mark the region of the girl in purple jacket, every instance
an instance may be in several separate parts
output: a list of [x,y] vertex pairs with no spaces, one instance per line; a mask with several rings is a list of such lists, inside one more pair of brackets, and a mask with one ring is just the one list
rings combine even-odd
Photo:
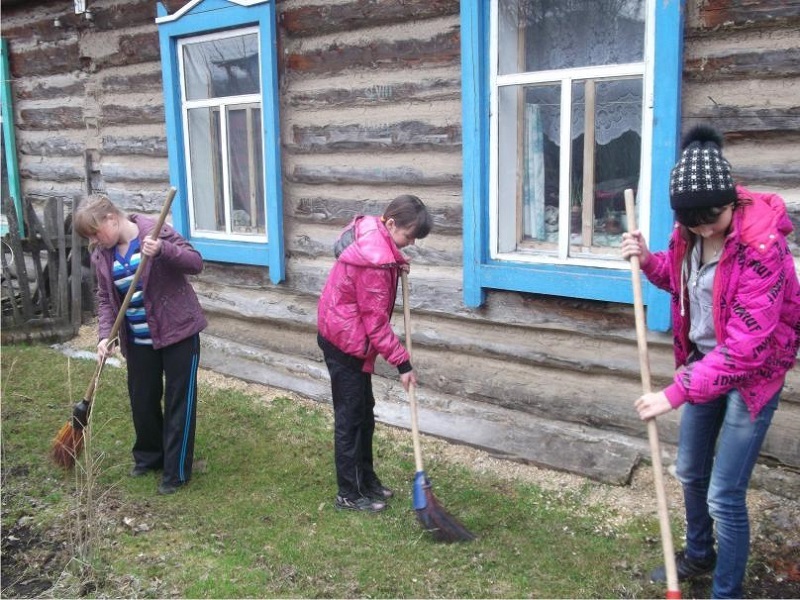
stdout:
[[[786,237],[793,230],[783,202],[778,195],[755,193],[733,183],[730,166],[721,154],[722,136],[710,127],[700,126],[691,130],[684,141],[682,154],[670,177],[670,200],[677,222],[666,251],[650,253],[640,231],[623,234],[622,255],[626,258],[638,255],[643,272],[652,283],[671,294],[676,372],[673,382],[662,391],[644,394],[634,404],[643,421],[683,406],[678,444],[677,475],[683,486],[686,516],[686,547],[675,554],[679,581],[713,572],[712,598],[740,598],[750,544],[746,493],[756,460],[778,403],[786,374],[795,363],[800,341],[800,287]],[[667,580],[663,566],[650,575],[655,582]]]
[[375,422],[371,377],[378,354],[398,369],[404,390],[417,383],[409,355],[392,329],[390,319],[395,303],[400,270],[409,271],[408,261],[399,250],[427,236],[433,224],[424,203],[414,195],[402,195],[392,200],[382,216],[357,216],[341,234],[334,247],[336,259],[321,295],[318,307],[318,341],[330,374],[334,412],[335,463],[338,487],[336,506],[342,509],[376,512],[383,510],[394,492],[383,485],[374,471],[372,445]]
[[[130,475],[136,477],[164,469],[158,489],[159,494],[172,494],[189,481],[192,471],[196,416],[197,376],[200,350],[199,333],[207,324],[196,295],[186,276],[201,272],[203,264],[201,255],[169,225],[164,226],[155,240],[150,237],[157,221],[143,215],[125,214],[106,197],[98,195],[89,197],[76,211],[74,225],[77,232],[89,240],[97,280],[98,342],[98,361],[113,352],[118,344],[127,361],[129,395],[136,438],[133,448],[134,465]],[[135,271],[143,255],[149,258],[139,279],[117,339],[108,338]]]

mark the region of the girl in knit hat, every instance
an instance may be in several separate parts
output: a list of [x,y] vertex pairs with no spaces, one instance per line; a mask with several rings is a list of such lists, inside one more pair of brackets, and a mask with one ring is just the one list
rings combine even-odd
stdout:
[[[681,156],[670,175],[670,200],[677,222],[666,251],[651,253],[640,231],[623,234],[622,257],[638,256],[642,270],[653,284],[670,293],[676,370],[673,382],[661,391],[645,394],[636,400],[635,407],[643,421],[682,407],[676,473],[683,486],[686,515],[686,547],[675,554],[679,580],[713,572],[712,598],[740,598],[750,543],[746,493],[756,460],[778,404],[786,373],[794,366],[800,342],[800,286],[786,238],[793,230],[782,199],[774,194],[758,193],[734,184],[729,163],[722,157],[722,136],[709,126],[692,128],[684,142]],[[666,581],[663,566],[651,574],[653,581]]]

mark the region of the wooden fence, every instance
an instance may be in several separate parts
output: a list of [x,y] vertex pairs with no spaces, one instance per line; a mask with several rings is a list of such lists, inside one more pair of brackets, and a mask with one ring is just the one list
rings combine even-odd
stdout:
[[8,223],[8,232],[0,241],[0,261],[2,265],[2,329],[1,340],[3,344],[25,341],[63,341],[74,336],[81,324],[84,310],[91,310],[91,303],[87,307],[87,289],[91,289],[91,281],[86,282],[89,271],[84,246],[81,240],[72,230],[70,217],[65,218],[64,199],[57,197],[45,200],[42,221],[29,201],[23,202],[22,215],[18,215],[13,203],[8,199],[3,200],[4,213]]

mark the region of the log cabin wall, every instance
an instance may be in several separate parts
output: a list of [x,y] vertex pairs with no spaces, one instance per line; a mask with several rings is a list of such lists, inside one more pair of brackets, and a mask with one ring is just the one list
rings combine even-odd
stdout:
[[[281,132],[287,279],[273,286],[265,269],[208,262],[195,284],[211,323],[203,336],[203,364],[220,372],[300,392],[329,403],[328,375],[316,344],[316,301],[333,260],[331,247],[342,227],[357,213],[378,214],[389,200],[401,193],[419,194],[434,214],[435,231],[408,251],[413,263],[410,279],[415,364],[420,380],[421,428],[429,433],[490,449],[497,454],[624,484],[639,461],[649,455],[645,429],[630,406],[641,390],[632,306],[494,291],[480,309],[466,309],[462,300],[461,104],[459,6],[458,0],[343,0],[331,1],[289,0],[278,3]],[[3,37],[9,40],[23,192],[34,200],[55,196],[81,198],[88,186],[103,191],[130,211],[157,212],[168,186],[163,98],[153,0],[91,0],[92,21],[71,13],[72,3],[3,1]],[[798,138],[798,13],[778,2],[696,2],[687,2],[683,114],[685,129],[698,119],[712,119],[726,134],[729,156],[739,176],[754,188],[779,190],[794,208],[800,203],[800,176],[795,157]],[[758,468],[757,483],[787,494],[800,490],[795,470],[800,467],[800,378],[795,370],[789,377],[781,409],[764,449],[764,458],[788,468]],[[380,362],[375,384],[379,420],[407,427],[408,409],[394,369]],[[650,334],[649,345],[654,387],[667,384],[672,372],[671,336]],[[679,415],[660,417],[659,428],[666,454],[673,453]],[[187,3],[183,0],[163,2],[172,14]],[[403,335],[400,310],[392,322]]]

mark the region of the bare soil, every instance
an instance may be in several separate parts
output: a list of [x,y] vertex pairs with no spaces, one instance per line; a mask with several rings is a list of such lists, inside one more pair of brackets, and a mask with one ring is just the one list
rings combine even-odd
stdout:
[[[621,487],[597,483],[576,475],[554,471],[495,457],[485,451],[424,436],[425,452],[434,454],[441,460],[461,465],[478,473],[491,473],[509,482],[527,482],[564,496],[576,493],[585,494],[584,511],[600,509],[605,517],[598,527],[613,529],[638,515],[657,514],[652,469],[648,464],[638,468],[629,486]],[[751,551],[745,590],[746,598],[800,598],[800,502],[753,488],[747,497],[751,521]],[[65,532],[53,530],[40,533],[32,525],[33,517],[26,517],[2,532],[2,597],[13,598],[58,597],[57,589],[62,588],[65,568],[71,557],[64,543]],[[329,407],[289,391],[246,382],[201,369],[201,381],[209,385],[237,389],[248,392],[268,403],[278,397],[289,397],[297,402],[325,410]],[[665,477],[667,498],[674,521],[684,511],[679,483],[669,474]],[[95,343],[94,329],[88,326],[81,329],[81,335],[69,342],[69,349],[92,350]],[[706,598],[710,591],[710,576],[692,582],[690,598]],[[379,424],[378,435],[406,442],[410,432]],[[99,508],[107,519],[116,519],[118,508],[111,499]],[[22,472],[8,472],[4,469],[2,475],[3,482],[28,476]],[[80,589],[80,596],[92,595],[95,589]],[[608,559],[623,564],[627,557],[619,556]],[[119,581],[115,588],[125,590],[125,581]],[[682,546],[681,540],[673,540],[677,550]],[[130,526],[136,526],[134,518]]]

